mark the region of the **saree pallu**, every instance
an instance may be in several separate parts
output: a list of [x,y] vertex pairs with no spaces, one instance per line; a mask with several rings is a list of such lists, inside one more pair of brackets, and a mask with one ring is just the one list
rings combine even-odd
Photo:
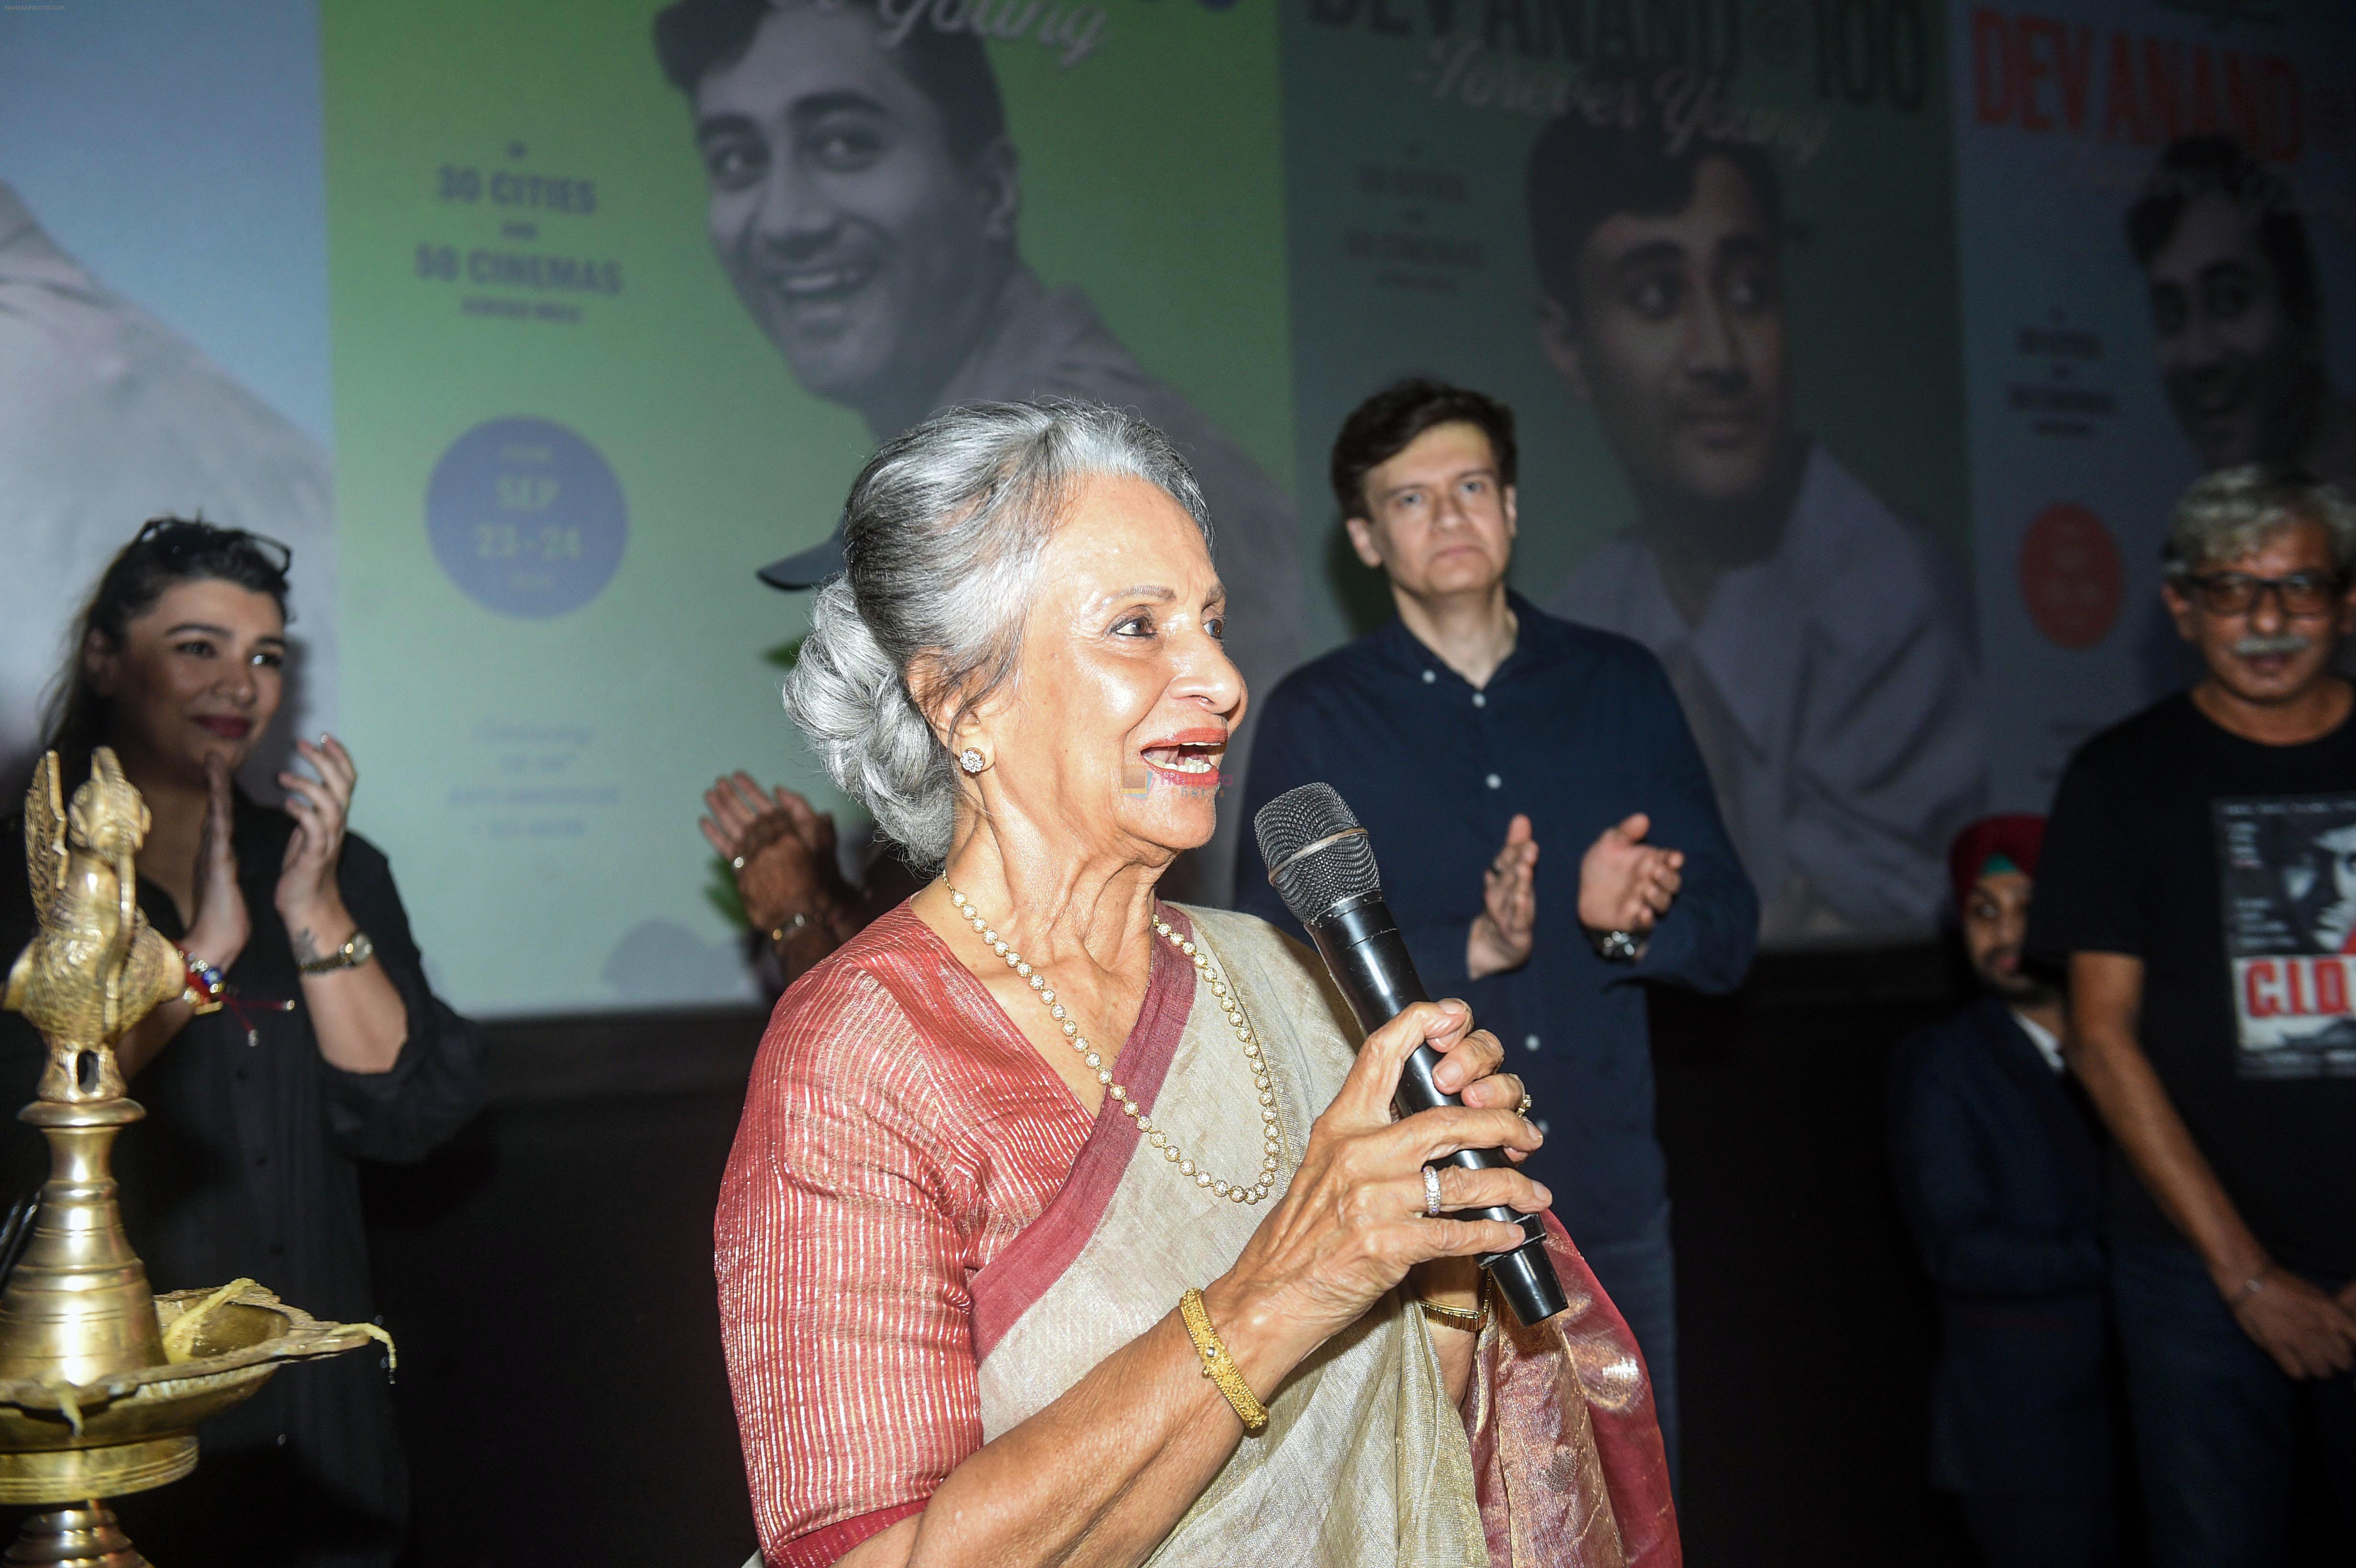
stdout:
[[[1423,1315],[1398,1290],[1303,1362],[1269,1398],[1267,1428],[1249,1435],[1152,1557],[1154,1568],[1208,1568],[1247,1560],[1258,1568],[1665,1568],[1681,1561],[1648,1381],[1632,1339],[1565,1235],[1548,1218],[1548,1243],[1572,1306],[1556,1319],[1527,1330],[1501,1317],[1477,1343],[1473,1383],[1462,1411],[1448,1398]],[[1178,1169],[1176,1150],[1220,1179],[1251,1178],[1263,1154],[1259,1096],[1239,1043],[1210,987],[1221,972],[1239,997],[1274,1081],[1284,1178],[1298,1167],[1312,1124],[1336,1094],[1354,1061],[1345,1013],[1313,957],[1258,919],[1222,912],[1170,912],[1213,958],[1210,972],[1162,965],[1119,1061],[1122,1083],[1166,1140],[1160,1147],[1114,1104],[1098,1119],[1055,1199],[972,1280],[972,1317],[983,1435],[993,1438],[1044,1408],[1103,1360],[1169,1314],[1179,1295],[1230,1268],[1266,1211],[1220,1197]]]

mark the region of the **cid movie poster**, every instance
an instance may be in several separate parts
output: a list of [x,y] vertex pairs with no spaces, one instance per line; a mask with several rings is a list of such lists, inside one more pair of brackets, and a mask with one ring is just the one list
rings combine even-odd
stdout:
[[2213,806],[2225,940],[2232,969],[2238,1030],[2236,1069],[2242,1077],[2278,1079],[2356,1076],[2356,795],[2223,800]]

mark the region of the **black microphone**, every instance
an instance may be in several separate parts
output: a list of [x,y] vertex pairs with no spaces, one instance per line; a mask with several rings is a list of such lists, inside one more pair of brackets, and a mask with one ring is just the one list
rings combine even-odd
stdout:
[[[1367,833],[1332,786],[1317,782],[1287,791],[1264,805],[1255,817],[1256,835],[1272,882],[1287,908],[1307,929],[1362,1029],[1370,1034],[1412,1004],[1430,999],[1416,975],[1406,944],[1380,896],[1379,878]],[[1480,1257],[1519,1323],[1530,1327],[1567,1309],[1567,1298],[1545,1246],[1541,1218],[1496,1205],[1480,1211],[1477,1218],[1519,1224],[1529,1240],[1510,1251]],[[1401,1118],[1440,1105],[1462,1105],[1460,1097],[1439,1091],[1431,1076],[1442,1056],[1425,1043],[1408,1059],[1393,1103]],[[1446,1162],[1468,1169],[1511,1168],[1502,1149],[1458,1150]]]

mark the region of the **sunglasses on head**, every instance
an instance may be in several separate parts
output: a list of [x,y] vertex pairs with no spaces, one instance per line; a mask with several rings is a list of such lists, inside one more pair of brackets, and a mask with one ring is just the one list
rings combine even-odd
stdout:
[[179,561],[228,550],[252,549],[283,577],[290,570],[292,549],[277,539],[241,528],[229,528],[190,519],[157,518],[147,522],[131,542],[134,549],[144,546],[167,561]]

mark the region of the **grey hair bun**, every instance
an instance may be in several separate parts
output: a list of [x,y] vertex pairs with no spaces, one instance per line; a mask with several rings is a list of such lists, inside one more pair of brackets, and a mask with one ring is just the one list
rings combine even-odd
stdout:
[[961,693],[958,719],[1013,679],[1042,552],[1078,482],[1096,476],[1132,476],[1154,484],[1179,503],[1210,539],[1205,503],[1192,473],[1155,427],[1122,411],[1086,403],[1056,402],[964,404],[937,415],[883,445],[854,483],[845,510],[846,574],[823,587],[812,605],[810,628],[784,687],[784,704],[839,787],[872,811],[879,829],[921,866],[943,862],[954,843],[959,788],[957,764],[909,689],[909,669],[921,656],[943,689]]
[[954,784],[951,760],[907,692],[901,669],[860,615],[854,592],[846,577],[834,579],[820,590],[811,609],[811,627],[784,688],[786,710],[811,743],[836,784],[868,808],[885,835],[927,863],[945,858],[952,828]]

